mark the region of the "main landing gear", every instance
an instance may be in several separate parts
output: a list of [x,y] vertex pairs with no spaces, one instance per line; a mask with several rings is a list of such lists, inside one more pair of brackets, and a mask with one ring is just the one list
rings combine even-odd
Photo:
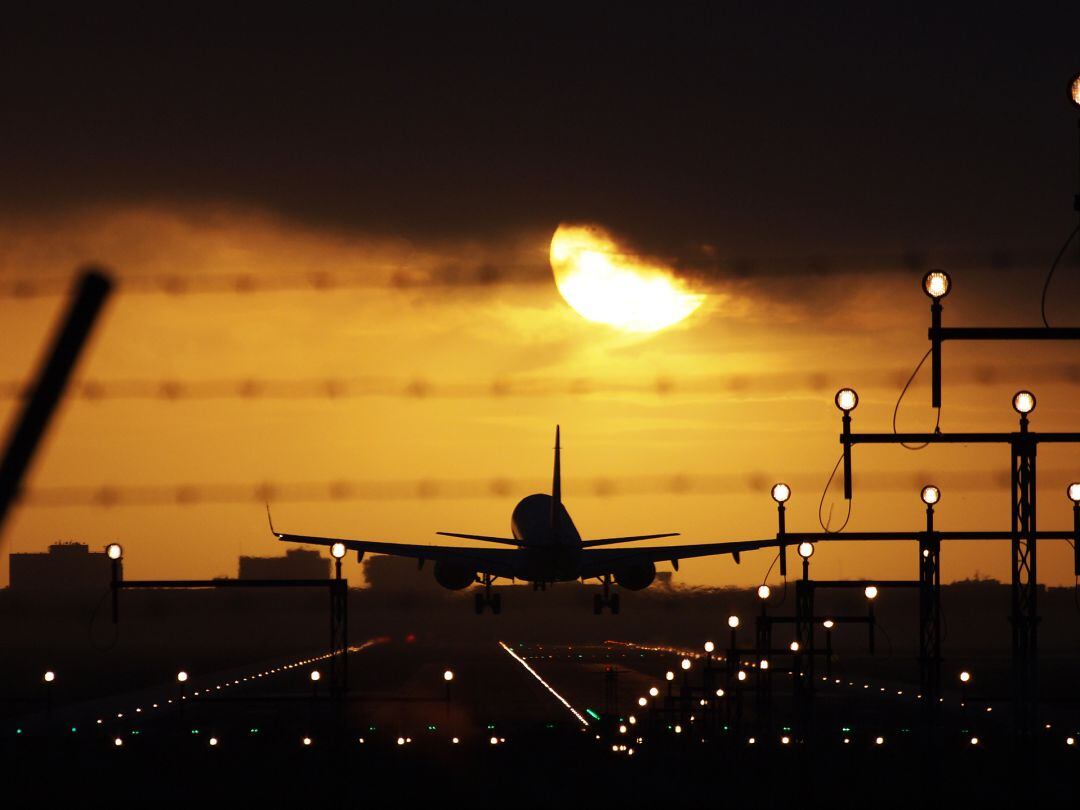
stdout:
[[604,574],[601,578],[603,589],[603,594],[598,594],[594,595],[593,613],[597,615],[602,614],[604,607],[608,607],[613,615],[619,614],[620,608],[620,598],[618,593],[611,594],[612,578],[610,574]]
[[479,615],[483,613],[486,606],[490,606],[493,614],[497,615],[501,614],[501,594],[492,594],[492,584],[494,580],[493,576],[489,574],[483,574],[481,581],[484,586],[484,592],[475,594],[474,599],[476,615]]

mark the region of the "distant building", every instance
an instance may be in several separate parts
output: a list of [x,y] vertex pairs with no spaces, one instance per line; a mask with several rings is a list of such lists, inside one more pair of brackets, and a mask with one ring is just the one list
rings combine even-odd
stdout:
[[430,569],[419,571],[416,560],[386,555],[367,555],[363,563],[363,573],[368,587],[383,592],[391,592],[414,591],[418,588],[424,588],[435,585]]
[[111,582],[112,562],[104,552],[91,552],[87,544],[75,542],[61,542],[49,546],[46,553],[12,553],[9,558],[9,586],[12,591],[27,592],[44,591],[59,592],[102,591],[108,588]]
[[319,551],[306,549],[288,549],[284,556],[270,557],[252,557],[240,556],[239,561],[239,579],[326,579],[330,577],[330,560],[322,556]]

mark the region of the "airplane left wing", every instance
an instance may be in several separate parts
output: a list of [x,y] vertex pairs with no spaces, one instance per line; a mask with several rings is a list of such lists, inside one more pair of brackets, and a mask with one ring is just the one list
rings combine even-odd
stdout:
[[612,549],[587,549],[582,552],[581,569],[582,578],[592,578],[611,572],[619,566],[641,562],[672,562],[677,564],[681,559],[727,554],[731,554],[738,563],[740,552],[777,547],[781,544],[773,538],[766,540],[743,541]]
[[519,557],[515,550],[453,547],[325,537],[299,535],[280,532],[272,529],[274,535],[281,541],[327,546],[341,543],[351,551],[376,553],[416,559],[422,562],[427,560],[460,563],[475,566],[477,572],[508,578],[516,576],[516,562]]

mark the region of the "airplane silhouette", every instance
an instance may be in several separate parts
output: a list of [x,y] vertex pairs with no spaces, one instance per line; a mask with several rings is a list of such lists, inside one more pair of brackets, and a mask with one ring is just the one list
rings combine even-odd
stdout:
[[433,560],[435,582],[449,590],[461,590],[479,581],[485,589],[474,597],[478,615],[488,605],[496,615],[501,612],[501,595],[491,593],[492,583],[499,578],[528,581],[540,590],[552,582],[597,579],[603,584],[603,594],[594,596],[594,613],[600,614],[606,606],[614,615],[620,611],[619,595],[610,591],[613,582],[631,591],[645,589],[654,582],[657,562],[671,562],[677,568],[680,559],[728,554],[738,563],[740,552],[778,546],[777,540],[718,542],[684,545],[598,549],[594,547],[676,536],[678,532],[583,540],[561,500],[560,430],[557,425],[552,490],[551,494],[536,493],[523,498],[514,508],[511,519],[512,538],[450,532],[435,532],[440,535],[512,546],[508,549],[424,545],[291,534],[275,531],[268,508],[271,532],[281,541],[328,546],[339,544],[358,553],[359,560],[368,552],[418,559],[421,567],[428,560]]

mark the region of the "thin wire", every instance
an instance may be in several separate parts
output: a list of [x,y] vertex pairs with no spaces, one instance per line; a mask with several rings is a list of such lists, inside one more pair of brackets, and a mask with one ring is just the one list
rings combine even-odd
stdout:
[[835,477],[838,468],[843,459],[843,452],[834,466],[822,493],[818,509],[818,520],[822,530],[828,533],[837,533],[843,531],[850,519],[852,510],[852,501],[848,499],[848,505],[847,514],[842,525],[836,531],[828,529],[831,522],[833,506],[830,504],[829,514],[827,519],[823,519],[822,514],[822,510],[827,493]]
[[1049,328],[1049,324],[1046,315],[1046,302],[1049,286],[1059,263],[1073,239],[1080,230],[1080,221],[1069,234],[1055,258],[1046,277],[1041,297],[1041,316],[1045,327]]
[[[928,357],[929,357],[933,349],[928,349],[916,366],[912,373],[903,387],[895,405],[892,417],[892,428],[894,434],[898,433],[897,424],[898,412],[902,401],[909,388]],[[926,447],[930,443],[914,444],[910,445],[906,443],[900,442],[901,446],[909,450],[920,450]],[[941,406],[939,405],[936,410],[936,419],[934,429],[934,433],[940,433]]]
[[768,578],[781,555],[781,552],[777,552],[777,555],[773,558],[772,562],[766,572],[761,584],[764,585],[767,583]]

